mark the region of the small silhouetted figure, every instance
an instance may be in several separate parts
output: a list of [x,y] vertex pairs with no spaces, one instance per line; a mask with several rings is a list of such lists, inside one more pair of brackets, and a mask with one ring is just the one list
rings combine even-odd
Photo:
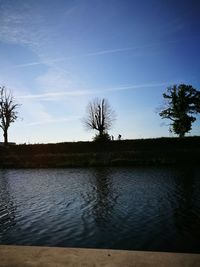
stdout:
[[121,140],[121,136],[122,137],[120,133],[118,136],[118,140]]
[[114,136],[112,134],[111,136],[111,140],[113,141],[114,140]]

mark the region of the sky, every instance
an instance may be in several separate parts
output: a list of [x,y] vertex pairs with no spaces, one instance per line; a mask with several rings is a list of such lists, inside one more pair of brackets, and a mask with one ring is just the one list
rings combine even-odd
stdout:
[[[123,139],[148,138],[174,136],[169,130],[169,121],[161,119],[158,111],[162,105],[163,99],[162,95],[168,86],[182,83],[191,84],[195,88],[200,90],[200,0],[194,0],[55,0],[0,0],[0,57],[1,61],[0,86],[6,86],[14,95],[16,102],[20,104],[18,120],[12,124],[9,130],[9,140],[18,143],[48,143],[91,140],[96,131],[86,131],[81,119],[86,116],[86,108],[89,102],[96,98],[106,98],[116,113],[117,118],[109,132],[116,139],[120,133]],[[193,125],[193,129],[189,135],[200,135],[200,117]],[[3,135],[1,131],[0,141],[3,141]]]

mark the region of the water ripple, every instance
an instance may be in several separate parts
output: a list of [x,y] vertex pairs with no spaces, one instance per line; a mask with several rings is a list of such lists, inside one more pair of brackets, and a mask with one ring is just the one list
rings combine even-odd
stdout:
[[192,169],[168,168],[152,168],[101,168],[93,169],[15,170],[0,170],[0,244],[42,245],[57,246],[88,247],[170,251],[195,252],[200,252],[200,181],[199,177],[200,169],[196,167]]

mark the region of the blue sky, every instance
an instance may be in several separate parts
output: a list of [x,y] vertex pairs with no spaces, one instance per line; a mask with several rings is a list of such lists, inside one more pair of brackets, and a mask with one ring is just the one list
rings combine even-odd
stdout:
[[[96,97],[107,99],[117,114],[117,119],[109,133],[117,137],[120,133],[124,139],[170,136],[168,129],[168,122],[161,119],[156,111],[163,101],[162,94],[168,85],[183,83],[192,84],[195,88],[200,89],[200,18],[200,0],[194,0],[131,0],[59,0],[55,1],[47,0],[0,0],[0,55],[1,61],[0,84],[4,85],[12,90],[17,102],[21,103],[19,120],[10,127],[9,134],[10,140],[19,143],[41,143],[86,140],[91,140],[95,132],[86,132],[80,119],[85,116],[85,110],[89,101]],[[191,134],[199,135],[200,131],[199,120],[194,125]]]

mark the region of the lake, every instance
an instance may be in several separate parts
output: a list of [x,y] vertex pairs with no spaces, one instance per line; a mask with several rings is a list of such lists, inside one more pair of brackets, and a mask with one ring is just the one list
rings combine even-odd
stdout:
[[0,244],[34,245],[94,248],[104,248],[138,250],[187,252],[200,252],[200,167],[190,167],[186,168],[174,167],[138,167],[136,168],[103,168],[37,169],[0,170]]

